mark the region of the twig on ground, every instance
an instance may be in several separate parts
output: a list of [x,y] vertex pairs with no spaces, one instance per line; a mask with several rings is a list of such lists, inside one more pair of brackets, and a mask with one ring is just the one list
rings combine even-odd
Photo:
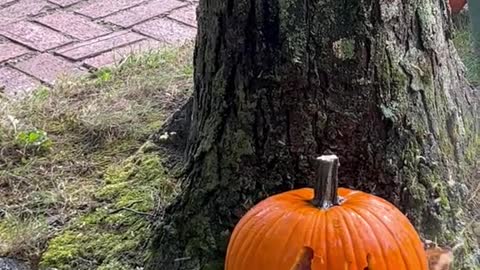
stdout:
[[124,207],[119,208],[111,211],[108,213],[110,215],[118,213],[122,211],[129,211],[134,213],[137,214],[145,216],[153,217],[153,215],[149,213],[142,212],[131,208],[133,205],[143,202],[140,200],[136,201],[135,201]]

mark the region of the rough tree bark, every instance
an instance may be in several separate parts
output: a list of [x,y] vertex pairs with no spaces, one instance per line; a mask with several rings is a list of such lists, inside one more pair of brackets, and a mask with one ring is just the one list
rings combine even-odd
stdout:
[[[183,192],[176,203],[168,207],[152,245],[152,256],[148,269],[222,269],[226,246],[233,227],[245,211],[265,197],[291,188],[311,185],[313,178],[312,158],[329,151],[341,156],[341,186],[363,190],[390,200],[402,209],[426,238],[449,244],[466,240],[468,212],[461,207],[469,191],[465,183],[470,178],[473,161],[478,157],[480,124],[477,93],[465,81],[462,66],[451,41],[451,23],[446,1],[416,0],[201,0],[199,10],[199,29],[195,54],[195,91],[193,99],[190,132],[186,149],[187,163]],[[467,240],[459,265],[467,270],[474,257],[468,255],[475,247]]]

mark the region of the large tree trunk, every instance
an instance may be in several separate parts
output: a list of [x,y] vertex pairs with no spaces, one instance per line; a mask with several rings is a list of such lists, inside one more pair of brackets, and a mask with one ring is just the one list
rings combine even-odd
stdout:
[[[225,251],[233,226],[252,205],[271,194],[311,184],[313,179],[312,158],[330,151],[341,157],[341,186],[367,191],[387,199],[401,208],[426,238],[448,243],[467,239],[460,232],[464,229],[467,213],[461,209],[468,192],[465,184],[471,175],[473,161],[478,157],[480,123],[478,117],[478,96],[465,80],[461,65],[450,38],[450,20],[446,1],[420,0],[204,0],[200,2],[199,29],[195,54],[195,89],[187,151],[188,158],[183,192],[176,203],[168,208],[153,242],[153,251],[149,269],[222,269]],[[467,270],[468,255],[462,253],[462,266]]]

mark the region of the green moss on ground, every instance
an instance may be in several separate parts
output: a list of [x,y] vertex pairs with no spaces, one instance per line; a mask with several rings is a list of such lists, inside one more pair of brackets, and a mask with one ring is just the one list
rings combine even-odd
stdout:
[[80,217],[65,231],[50,241],[47,250],[42,256],[41,269],[45,269],[50,267],[63,270],[104,269],[102,270],[133,269],[143,266],[146,243],[150,234],[150,220],[157,205],[163,205],[176,194],[177,187],[165,173],[160,156],[157,152],[146,152],[142,150],[119,165],[110,167],[105,174],[105,184],[95,194],[98,204],[94,210]]

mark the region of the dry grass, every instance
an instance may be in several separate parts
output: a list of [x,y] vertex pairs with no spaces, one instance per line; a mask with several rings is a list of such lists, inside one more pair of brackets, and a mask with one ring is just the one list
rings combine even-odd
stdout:
[[456,29],[455,34],[454,42],[457,50],[466,68],[466,73],[467,77],[472,84],[476,86],[480,86],[480,61],[474,50],[473,42],[473,38],[471,34],[468,13],[464,12],[454,18],[454,25]]
[[95,208],[98,203],[92,194],[104,183],[103,173],[107,167],[117,164],[131,155],[145,142],[148,136],[159,128],[163,120],[190,91],[192,82],[191,45],[178,49],[166,48],[148,55],[131,57],[117,68],[99,71],[88,78],[64,80],[53,89],[39,89],[31,97],[18,101],[10,101],[5,98],[0,98],[0,256],[14,256],[35,262],[46,247],[47,240],[61,232],[74,218]]
[[[474,50],[473,39],[471,32],[469,17],[467,12],[463,12],[454,18],[454,24],[456,29],[454,41],[457,50],[465,66],[468,80],[476,87],[480,87],[480,60]],[[472,210],[471,213],[473,220],[480,220],[480,161],[477,157],[480,151],[480,149],[475,149],[470,158],[473,163],[478,163],[473,165],[477,171],[469,184],[471,192],[466,201]],[[480,148],[480,135],[477,134],[476,142],[476,146]]]
[[[471,180],[467,182],[469,194],[465,201],[465,209],[470,220],[465,226],[461,235],[473,243],[477,242],[480,244],[479,230],[480,210],[480,160],[478,160],[478,156],[480,153],[480,135],[469,133],[473,136],[474,144],[473,149],[466,155],[472,168],[476,170]],[[469,17],[467,12],[463,12],[454,18],[455,33],[454,42],[458,53],[465,66],[467,78],[472,85],[476,87],[480,87],[480,60],[474,51],[473,38],[471,34]],[[475,256],[479,256],[478,250],[473,250],[477,253],[472,254],[474,264],[475,262]],[[470,232],[473,232],[473,236]]]

